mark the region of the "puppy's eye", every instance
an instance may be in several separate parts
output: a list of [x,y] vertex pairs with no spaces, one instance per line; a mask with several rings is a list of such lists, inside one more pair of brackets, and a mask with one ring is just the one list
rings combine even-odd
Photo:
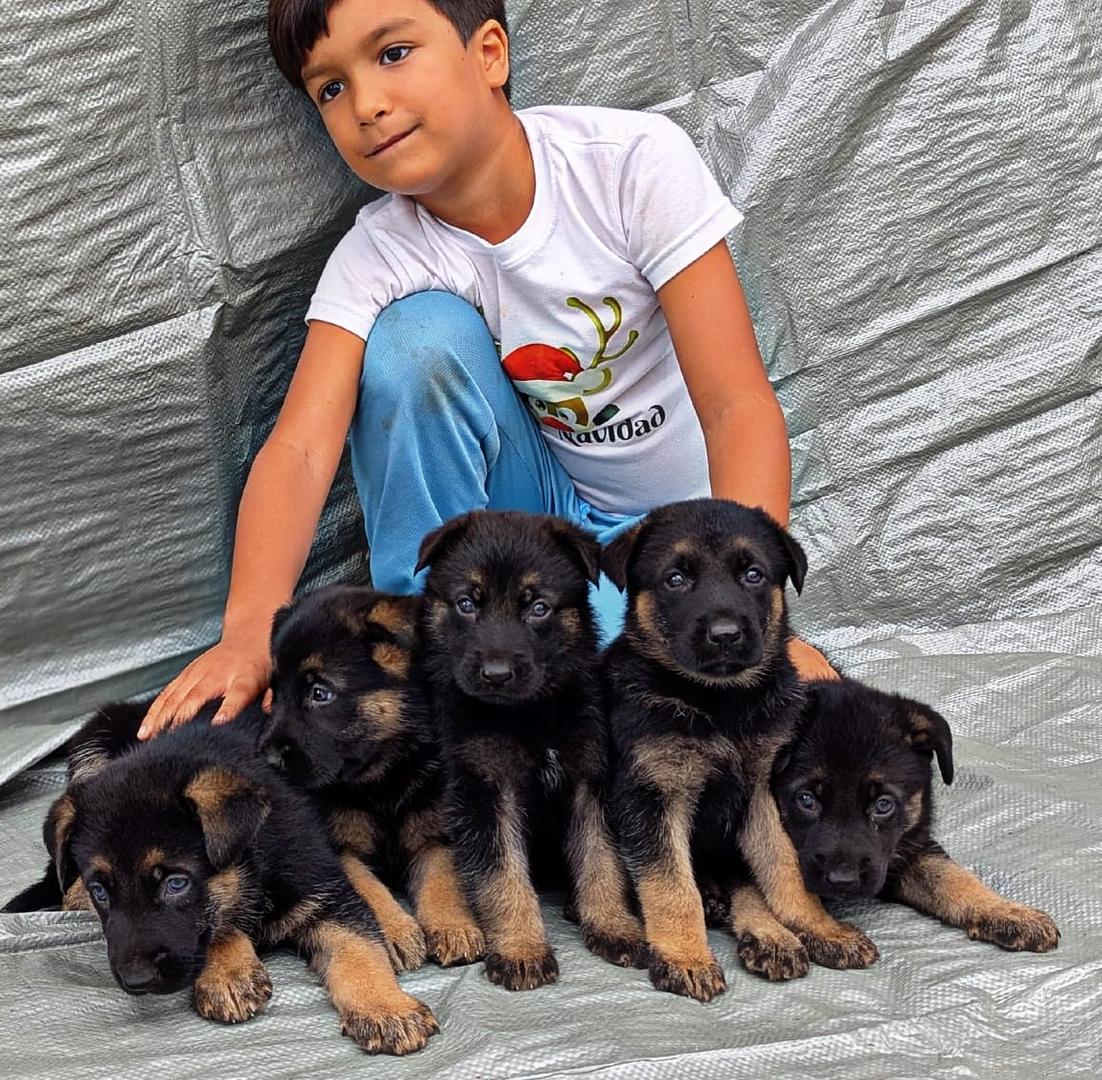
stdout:
[[309,688],[308,695],[309,704],[324,705],[331,703],[337,696],[331,688],[322,683],[315,683]]
[[754,585],[760,584],[765,580],[765,576],[762,570],[756,566],[749,566],[743,573],[743,579],[747,584]]
[[184,874],[172,874],[165,878],[163,886],[165,894],[171,896],[179,896],[188,890],[191,884],[190,878]]
[[105,887],[98,882],[93,882],[87,885],[89,894],[97,903],[102,904],[108,903],[108,893]]
[[545,618],[551,614],[551,606],[546,602],[542,600],[537,600],[530,606],[528,614],[530,618],[539,620]]
[[460,597],[455,604],[456,610],[461,614],[467,616],[475,615],[477,608],[475,602],[470,596],[465,595]]
[[895,811],[897,804],[895,799],[890,796],[882,795],[876,799],[873,807],[873,811],[876,816],[883,817],[889,816]]
[[688,584],[688,580],[684,574],[678,570],[671,570],[665,576],[664,583],[668,589],[677,590],[684,588]]
[[817,798],[809,791],[803,790],[796,793],[794,797],[794,801],[797,807],[807,813],[813,813],[817,811],[819,804]]

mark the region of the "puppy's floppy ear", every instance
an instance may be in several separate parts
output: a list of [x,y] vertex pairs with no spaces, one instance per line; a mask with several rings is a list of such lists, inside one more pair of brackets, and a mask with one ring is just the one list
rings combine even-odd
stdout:
[[53,862],[60,892],[64,893],[71,882],[66,880],[66,868],[69,858],[69,848],[76,817],[76,805],[72,795],[67,792],[54,801],[49,810],[43,828],[43,840]]
[[602,550],[599,541],[591,534],[579,527],[561,518],[551,518],[547,524],[556,542],[580,568],[588,581],[596,585],[600,579]]
[[216,869],[224,868],[238,860],[252,841],[270,812],[271,806],[262,788],[247,777],[223,766],[212,766],[203,770],[190,780],[183,792],[184,799],[192,804],[201,824],[208,858]]
[[293,611],[295,606],[293,601],[278,608],[272,617],[270,639],[270,645],[274,649],[276,639],[281,629],[286,623]]
[[643,531],[644,522],[640,522],[626,530],[604,547],[601,553],[600,568],[617,587],[621,592],[627,588],[628,571]]
[[940,713],[928,706],[919,702],[903,698],[907,727],[906,741],[918,749],[935,754],[943,781],[947,784],[951,784],[954,774],[954,767],[952,751],[952,734],[948,723]]
[[429,533],[422,539],[414,572],[417,573],[439,559],[455,542],[469,526],[472,514],[467,513],[456,516]]
[[801,594],[808,567],[807,557],[801,545],[791,536],[789,532],[778,525],[778,534],[786,555],[787,573],[797,594]]
[[400,595],[382,594],[369,590],[364,590],[371,595],[365,597],[360,612],[363,623],[362,634],[366,639],[394,644],[403,649],[409,650],[414,647],[423,600],[420,595]]

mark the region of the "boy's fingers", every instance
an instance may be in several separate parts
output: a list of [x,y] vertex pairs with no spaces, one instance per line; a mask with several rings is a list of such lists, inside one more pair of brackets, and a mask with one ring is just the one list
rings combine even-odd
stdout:
[[271,688],[268,688],[265,692],[261,704],[262,709],[265,713],[270,714],[272,709],[273,695]]
[[243,688],[239,683],[233,683],[227,691],[220,706],[212,720],[212,724],[221,725],[232,721],[256,696],[255,690]]

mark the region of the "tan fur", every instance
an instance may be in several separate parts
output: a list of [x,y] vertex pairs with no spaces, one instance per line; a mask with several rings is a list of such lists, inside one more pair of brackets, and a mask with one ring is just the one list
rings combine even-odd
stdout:
[[572,642],[576,640],[581,631],[581,619],[578,611],[574,609],[564,609],[558,615],[558,620],[567,641]]
[[971,938],[995,942],[1004,948],[1015,950],[1046,951],[1056,947],[1060,935],[1053,920],[1045,913],[1005,898],[985,885],[970,872],[941,853],[932,853],[916,857],[900,879],[899,895],[903,902],[948,924],[966,930]]
[[349,849],[362,857],[370,857],[376,850],[379,839],[379,828],[373,816],[363,811],[346,809],[333,812],[328,819],[328,824],[330,835],[338,849]]
[[94,908],[82,878],[77,878],[65,893],[61,905],[62,911],[90,911]]
[[800,948],[798,939],[778,921],[766,903],[763,895],[755,886],[746,885],[735,888],[731,898],[731,928],[736,937],[748,932],[763,942],[773,942],[794,948]]
[[393,736],[402,730],[404,718],[404,701],[401,691],[390,689],[371,691],[363,696],[357,701],[357,711],[360,717],[371,722],[377,729],[381,737]]
[[386,951],[382,946],[347,928],[332,922],[322,922],[306,935],[306,944],[311,954],[311,967],[322,977],[329,995],[341,1018],[343,1030],[367,1051],[403,1054],[420,1049],[438,1029],[435,1019],[424,1004],[400,990],[395,979]]
[[518,749],[515,743],[508,739],[490,735],[473,737],[463,743],[461,749],[464,759],[473,770],[496,790],[511,788],[515,775],[531,763],[530,759],[518,760]]
[[688,558],[698,554],[698,548],[694,543],[687,539],[682,539],[675,542],[673,546],[673,553],[683,558]]
[[313,921],[323,906],[322,900],[311,897],[299,902],[278,920],[274,920],[264,927],[264,940],[273,945],[299,936],[307,925]]
[[394,644],[383,642],[373,646],[371,655],[374,662],[385,672],[394,678],[403,680],[408,677],[410,664],[410,656],[409,652]]
[[718,735],[708,738],[695,738],[673,734],[652,737],[639,742],[633,747],[634,763],[640,774],[662,791],[691,797],[694,801],[702,788],[733,757],[734,747],[730,740]]
[[415,919],[404,910],[384,883],[354,855],[343,854],[340,862],[350,883],[375,915],[386,941],[391,962],[397,970],[413,970],[425,963],[426,945],[423,934]]
[[247,778],[230,770],[220,767],[210,767],[201,772],[184,788],[184,797],[195,804],[204,823],[204,832],[207,827],[206,815],[217,815],[226,801],[233,797],[253,790],[253,786]]
[[93,855],[89,861],[90,869],[94,872],[109,876],[112,872],[111,864],[105,857],[98,855]]
[[216,931],[230,919],[235,911],[240,907],[245,885],[241,871],[236,867],[229,867],[212,876],[205,884],[208,898],[208,912],[213,926]]
[[381,600],[374,605],[370,612],[370,620],[401,639],[410,635],[412,631],[412,623],[409,613],[400,605],[388,600]]
[[160,847],[152,847],[145,852],[139,861],[138,868],[139,874],[146,874],[150,873],[158,866],[165,863],[167,859],[166,853]]
[[919,788],[907,801],[904,807],[904,819],[908,829],[912,828],[918,824],[921,818],[924,806],[924,802],[925,798],[923,790]]
[[193,1000],[197,1012],[206,1018],[225,1023],[237,1023],[248,1019],[263,1007],[270,998],[272,990],[270,979],[249,938],[239,930],[233,930],[211,942],[204,968],[195,981],[193,988]]
[[430,955],[443,966],[473,962],[483,954],[485,947],[483,936],[466,901],[450,849],[434,842],[423,845],[410,859],[410,891],[413,897],[418,922],[425,934]]

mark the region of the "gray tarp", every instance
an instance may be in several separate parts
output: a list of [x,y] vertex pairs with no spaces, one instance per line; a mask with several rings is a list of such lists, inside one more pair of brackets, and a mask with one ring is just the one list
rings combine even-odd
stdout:
[[[1007,955],[900,908],[851,908],[884,953],[869,973],[814,972],[800,983],[769,987],[739,971],[729,939],[712,934],[731,989],[709,1007],[652,991],[645,976],[596,962],[549,907],[562,983],[520,996],[491,987],[478,970],[425,970],[403,980],[436,1010],[444,1034],[409,1061],[367,1060],[337,1035],[337,1019],[295,957],[272,960],[277,993],[267,1013],[242,1028],[220,1029],[189,1014],[184,998],[130,1000],[113,986],[91,917],[54,914],[0,918],[0,1072],[21,1076],[296,1075],[311,1069],[385,1076],[1055,1076],[1102,1073],[1102,634],[1100,209],[1102,205],[1102,13],[1096,0],[638,0],[512,2],[516,103],[577,102],[663,110],[688,128],[747,216],[733,243],[768,366],[787,414],[795,455],[794,527],[813,564],[796,622],[855,675],[927,698],[949,716],[957,733],[959,781],[941,797],[941,835],[949,851],[1013,897],[1049,908],[1065,933],[1058,951],[1045,957]],[[271,422],[303,334],[301,314],[326,254],[368,193],[344,173],[307,101],[282,86],[264,50],[262,0],[18,0],[0,18],[0,770],[1,896],[29,882],[43,863],[38,823],[61,778],[54,763],[31,769],[97,701],[154,688],[216,637],[241,475]],[[304,583],[365,576],[361,529],[346,472],[331,499]]]

